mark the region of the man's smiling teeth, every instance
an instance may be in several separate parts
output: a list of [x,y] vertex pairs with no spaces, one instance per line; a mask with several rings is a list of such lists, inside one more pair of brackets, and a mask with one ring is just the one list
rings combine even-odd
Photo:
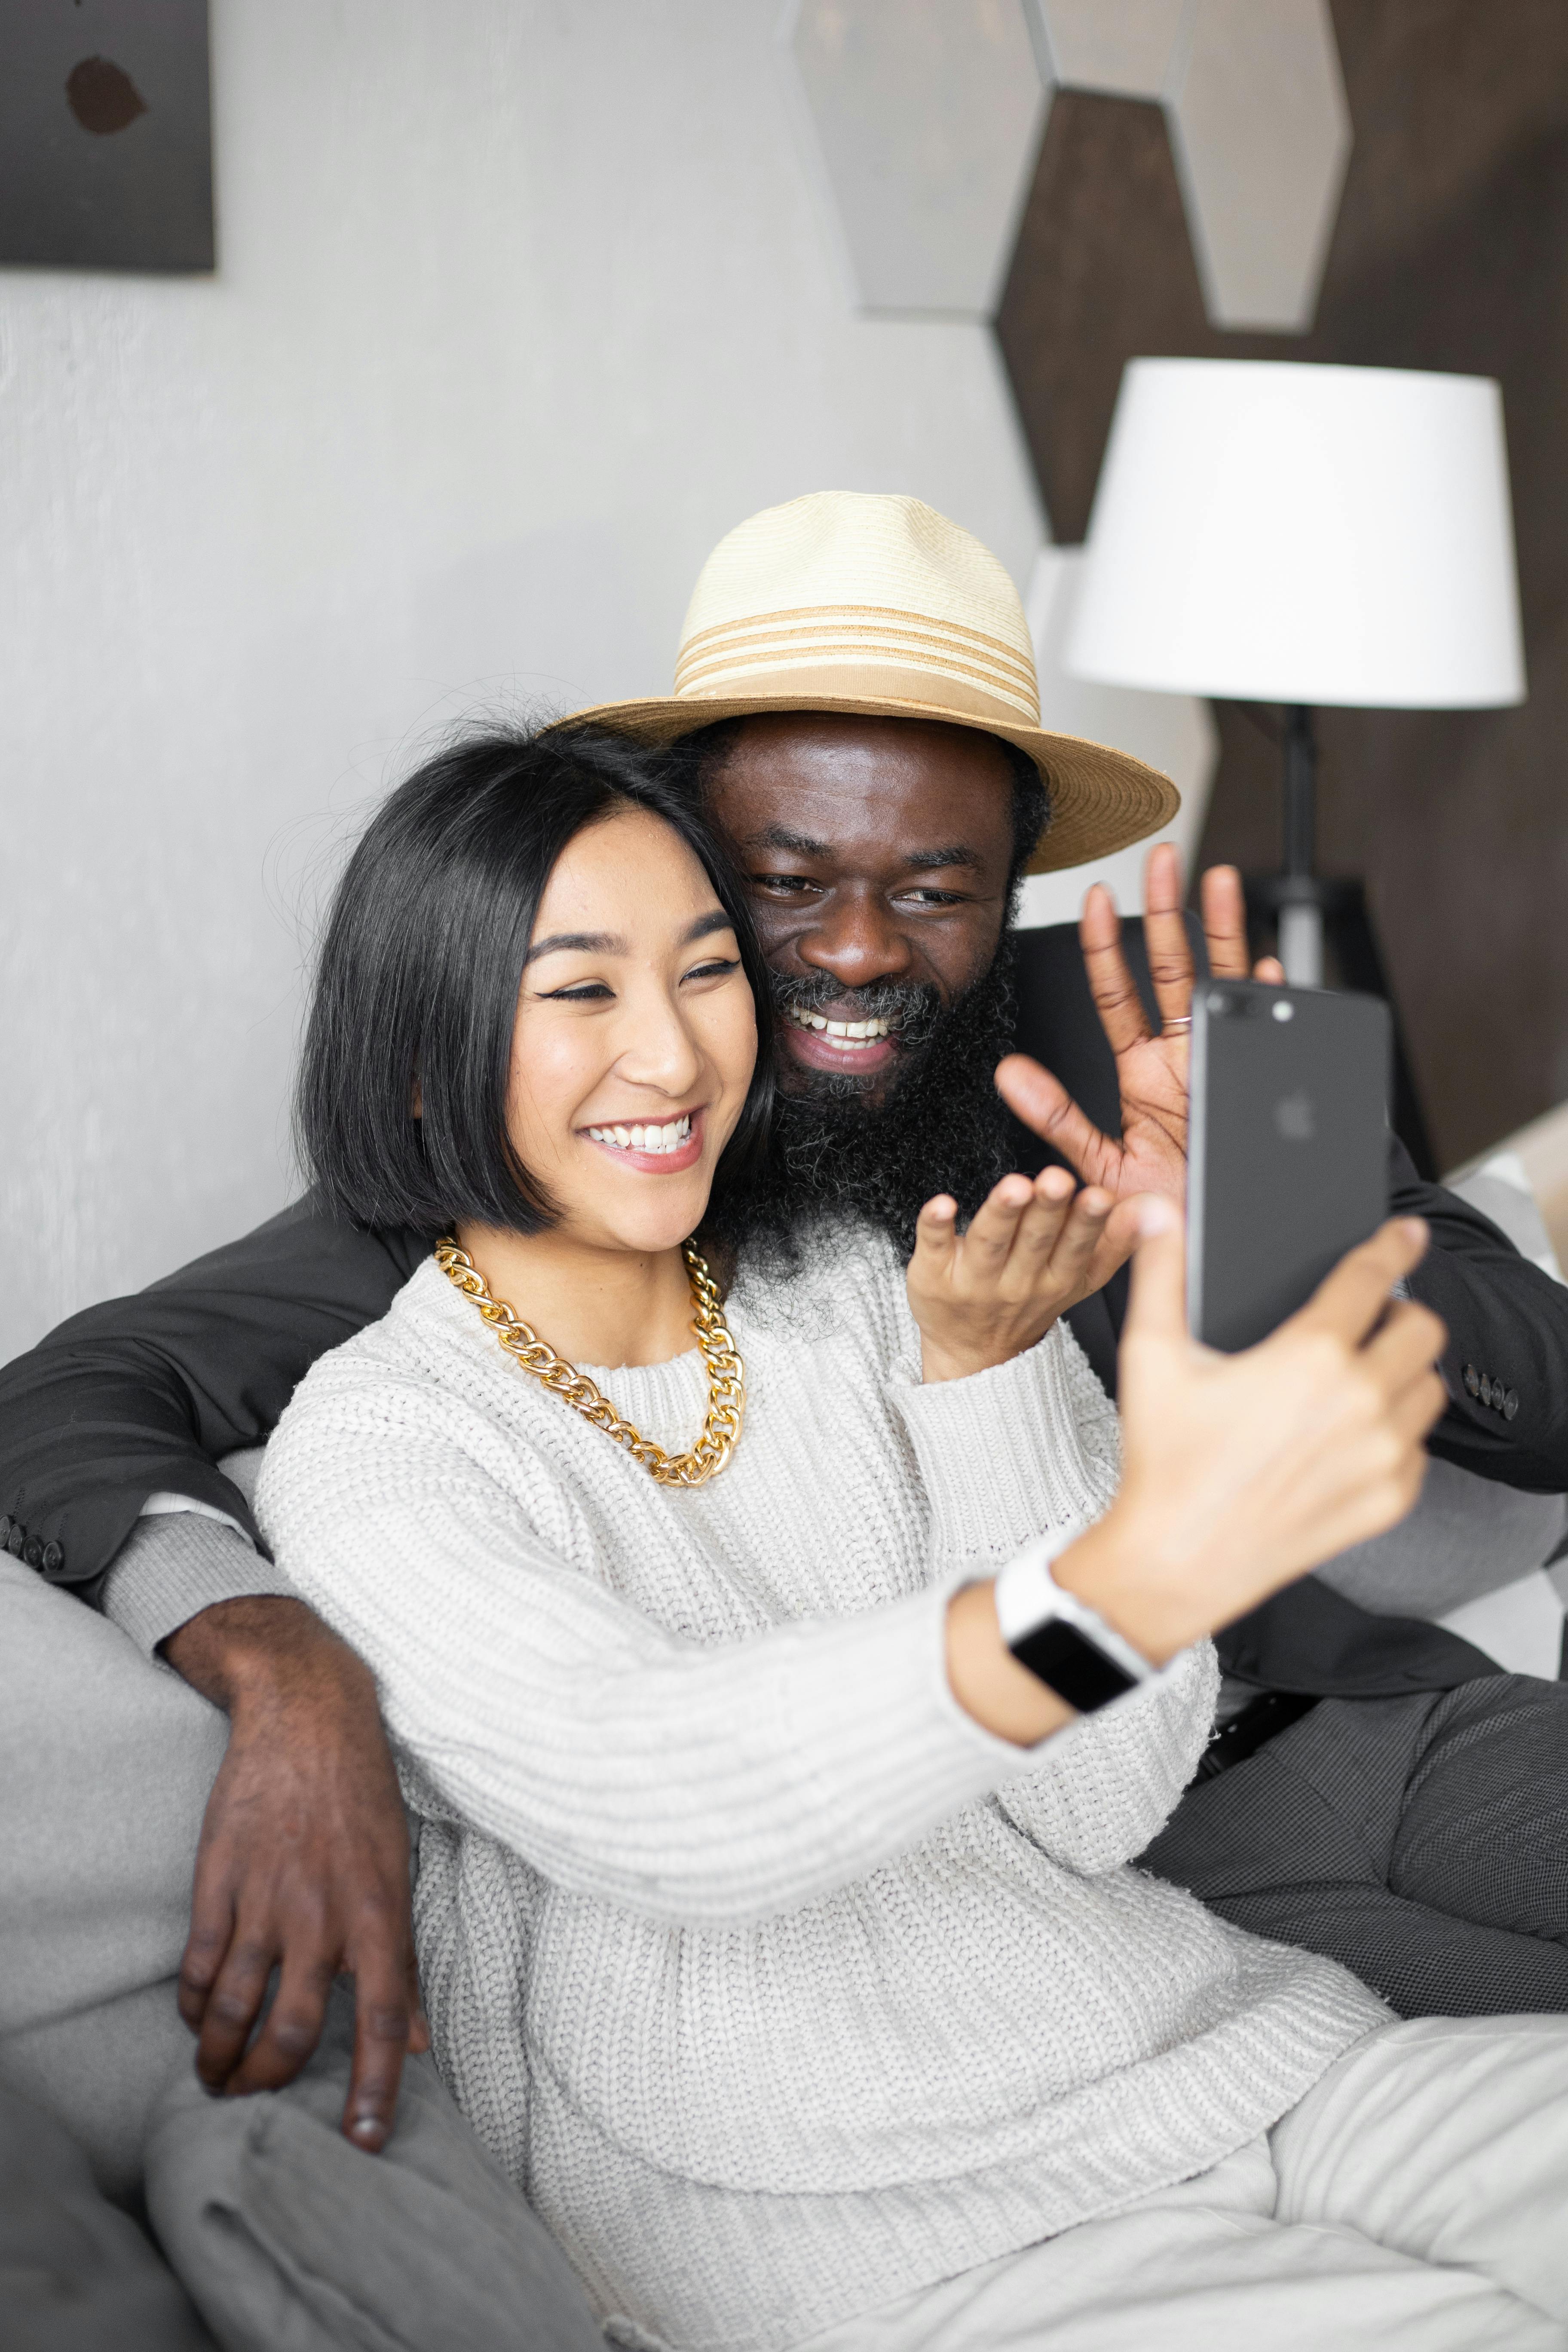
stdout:
[[587,1132],[593,1139],[613,1148],[635,1150],[647,1153],[675,1152],[690,1139],[691,1119],[689,1113],[678,1120],[660,1126],[650,1125],[616,1126],[588,1129]]
[[839,1050],[848,1052],[861,1051],[889,1035],[890,1024],[887,1020],[876,1019],[854,1022],[837,1022],[795,1005],[789,1005],[786,1009],[790,1018],[802,1027],[825,1035],[827,1041]]

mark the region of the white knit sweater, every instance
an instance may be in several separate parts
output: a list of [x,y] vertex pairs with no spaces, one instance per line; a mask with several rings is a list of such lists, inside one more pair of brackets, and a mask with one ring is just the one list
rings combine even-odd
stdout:
[[[1153,1837],[1188,1779],[1208,1728],[1217,1677],[1207,1644],[1146,1692],[1026,1753],[989,1738],[953,1702],[942,1664],[945,1596],[1047,1527],[1101,1511],[1116,1479],[1115,1414],[1064,1325],[1022,1360],[971,1380],[923,1388],[900,1273],[887,1245],[862,1236],[838,1244],[800,1294],[742,1279],[728,1308],[748,1381],[747,1424],[729,1468],[697,1491],[668,1490],[517,1368],[432,1261],[414,1276],[385,1318],[311,1370],[268,1449],[258,1503],[280,1568],[373,1665],[418,1823],[416,1929],[438,2062],[462,2106],[569,2252],[612,2336],[713,2352],[775,2347],[1198,2172],[1274,2122],[1386,2010],[1334,1964],[1234,1931],[1184,1894],[1124,1866]],[[657,1367],[594,1373],[619,1409],[667,1446],[691,1441],[706,1399],[696,1353]]]

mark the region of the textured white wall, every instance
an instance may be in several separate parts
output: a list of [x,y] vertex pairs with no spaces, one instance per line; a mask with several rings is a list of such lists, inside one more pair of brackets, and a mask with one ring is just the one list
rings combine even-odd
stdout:
[[279,1207],[293,1189],[285,1111],[309,918],[348,830],[433,729],[478,702],[516,693],[561,704],[660,688],[696,566],[722,530],[760,506],[824,486],[915,491],[981,534],[1025,584],[1043,530],[1035,491],[987,329],[853,319],[804,168],[767,0],[215,0],[213,63],[221,272],[212,282],[0,271],[0,1357],[84,1302],[142,1283]]

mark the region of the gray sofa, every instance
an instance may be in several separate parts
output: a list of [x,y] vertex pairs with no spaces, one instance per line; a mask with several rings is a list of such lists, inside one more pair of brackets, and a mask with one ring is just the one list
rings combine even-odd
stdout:
[[[25,2141],[34,2109],[62,2162],[61,2213],[103,2200],[99,2251],[129,2244],[115,2213],[150,2213],[218,2341],[237,2352],[325,2352],[328,2346],[572,2348],[601,2340],[561,2256],[498,2176],[447,2099],[428,2060],[416,2063],[389,2155],[367,2158],[334,2134],[347,2055],[341,2025],[297,2092],[212,2106],[196,2090],[174,1993],[202,1811],[226,1742],[223,1716],[80,1602],[0,1553],[0,2162],[6,2131]],[[1524,1496],[1434,1463],[1420,1504],[1401,1528],[1318,1571],[1363,1607],[1439,1618],[1512,1671],[1558,1674],[1564,1569],[1549,1565],[1568,1516],[1563,1498]],[[1527,1182],[1502,1154],[1458,1182],[1528,1255],[1558,1270]],[[93,2334],[102,2316],[89,2295],[71,2322],[83,2331],[7,2336],[7,2347],[128,2347],[132,2334]],[[198,2343],[201,2323],[177,2300],[167,2307]],[[335,2216],[336,2271],[319,2224]],[[259,1455],[232,1464],[248,1484]],[[289,2178],[311,2182],[309,2197],[286,2192]],[[148,2242],[135,2239],[145,2294]]]

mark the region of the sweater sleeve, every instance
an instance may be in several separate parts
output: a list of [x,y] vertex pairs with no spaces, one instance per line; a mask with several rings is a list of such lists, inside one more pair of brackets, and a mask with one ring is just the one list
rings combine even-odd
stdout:
[[141,1517],[108,1570],[97,1598],[104,1614],[152,1658],[164,1640],[205,1609],[230,1600],[263,1595],[294,1597],[287,1581],[232,1525],[189,1509]]
[[1138,1856],[1162,1829],[1189,1782],[1209,1734],[1218,1691],[1218,1669],[1213,1644],[1205,1641],[1177,1658],[1168,1675],[1100,1712],[1079,1719],[1042,1751],[1045,1759],[999,1790],[997,1800],[1009,1820],[1053,1861],[1083,1875],[1103,1874]]
[[747,1640],[701,1644],[675,1637],[560,1557],[484,1465],[497,1433],[463,1401],[429,1384],[335,1363],[307,1380],[268,1448],[257,1506],[280,1570],[372,1666],[389,1728],[444,1801],[562,1886],[680,1925],[739,1922],[796,1908],[865,1874],[914,1843],[961,1807],[1028,1768],[1036,1756],[988,1736],[953,1700],[944,1668],[946,1590],[936,1587],[864,1614],[795,1622]]
[[[919,1380],[918,1343],[900,1349],[891,1387],[915,1450],[931,1510],[933,1550],[942,1569],[973,1577],[993,1574],[1036,1535],[1074,1520],[1093,1521],[1110,1504],[1120,1475],[1120,1433],[1116,1410],[1064,1318],[1033,1349],[1000,1366],[966,1379],[924,1385]],[[1172,1673],[1121,1704],[1077,1722],[1037,1752],[1033,1765],[997,1791],[1003,1811],[1053,1862],[1086,1875],[1107,1872],[1140,1853],[1163,1826],[1190,1780],[1212,1725],[1219,1679],[1212,1645],[1204,1643],[1180,1661]]]
[[1059,1320],[1034,1349],[981,1374],[927,1385],[920,1381],[918,1351],[905,1348],[892,1365],[891,1393],[911,1439],[931,1513],[932,1552],[940,1567],[993,1573],[1035,1536],[1074,1520],[1093,1522],[1112,1500],[1121,1470],[1117,1413],[1065,1321]]

